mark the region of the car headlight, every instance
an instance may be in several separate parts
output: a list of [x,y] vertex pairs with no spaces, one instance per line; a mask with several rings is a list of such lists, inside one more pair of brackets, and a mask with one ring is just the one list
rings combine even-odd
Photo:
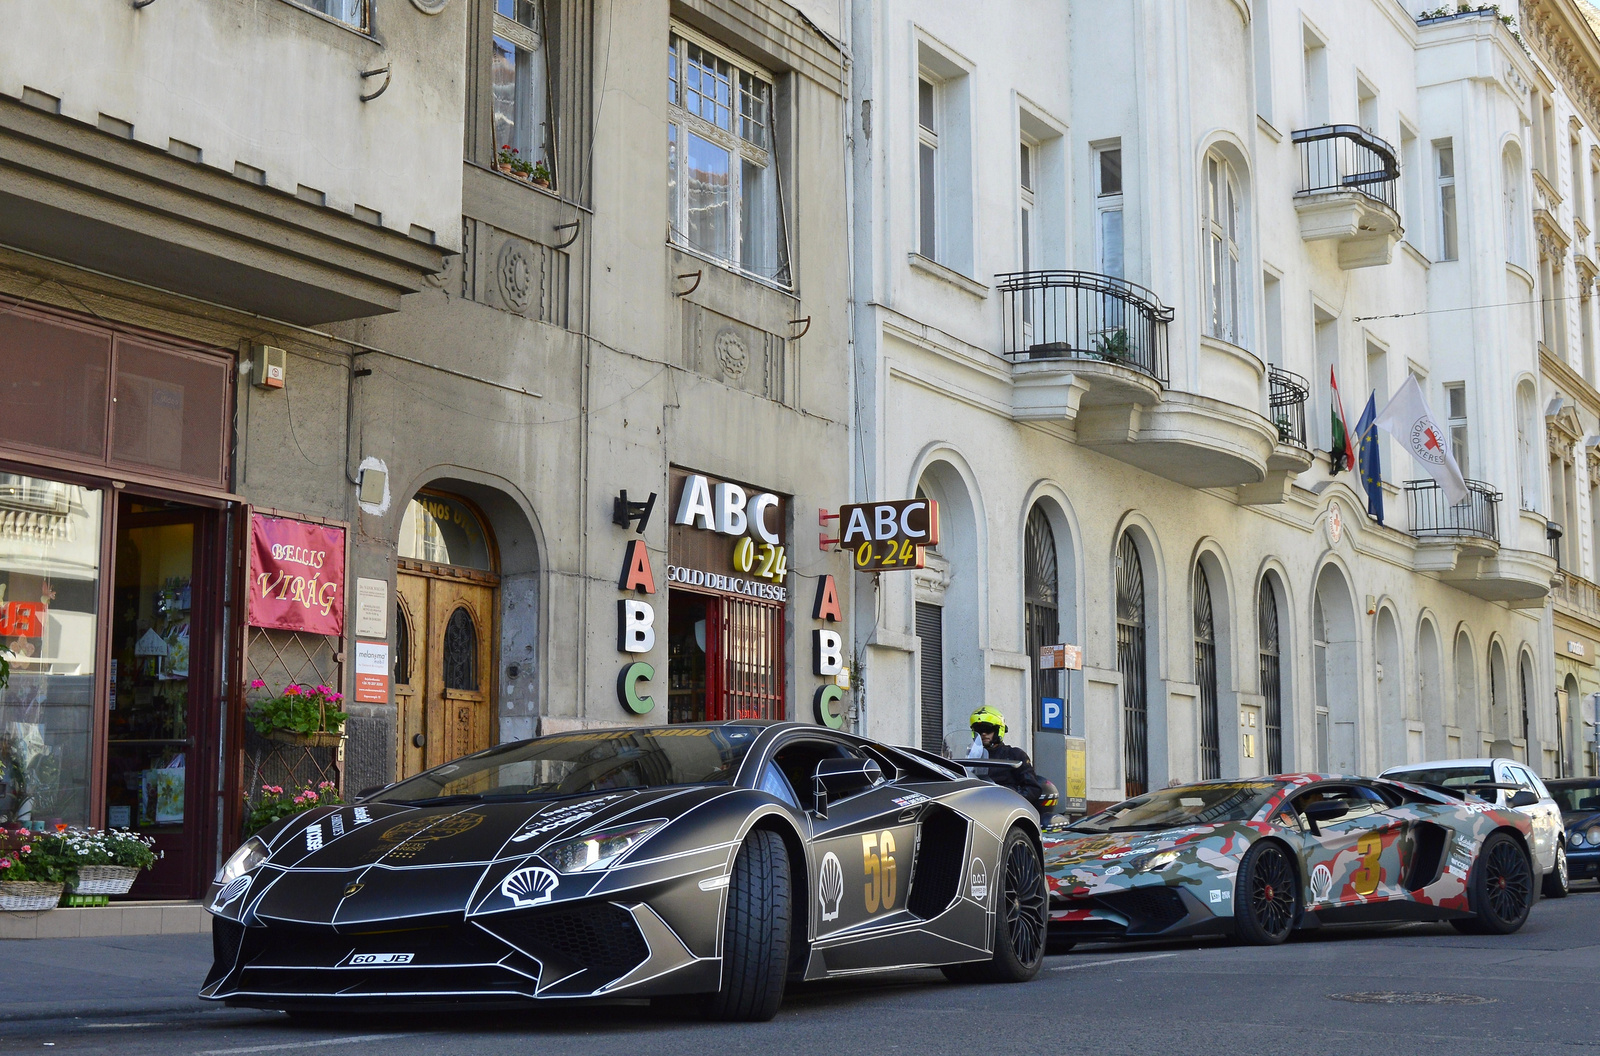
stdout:
[[243,843],[226,861],[216,877],[215,882],[224,885],[250,872],[268,859],[271,849],[258,837],[252,836]]
[[555,845],[541,852],[541,856],[562,873],[567,873],[604,868],[663,825],[665,820],[639,823],[599,830]]
[[1142,872],[1159,872],[1174,862],[1180,857],[1180,852],[1173,850],[1166,850],[1151,855],[1137,863],[1135,871]]
[[1572,847],[1576,847],[1580,848],[1585,846],[1585,838],[1584,833],[1580,830],[1573,830],[1569,835],[1569,843]]
[[1585,836],[1589,844],[1593,846],[1600,846],[1600,825],[1593,825],[1586,830]]

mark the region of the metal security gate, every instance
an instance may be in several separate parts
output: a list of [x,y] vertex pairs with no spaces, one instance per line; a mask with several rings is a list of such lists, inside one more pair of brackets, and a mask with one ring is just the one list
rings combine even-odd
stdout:
[[1039,721],[1043,714],[1041,699],[1045,697],[1060,697],[1061,671],[1039,669],[1040,648],[1060,643],[1057,561],[1055,544],[1048,518],[1041,507],[1035,506],[1027,521],[1025,536],[1025,619],[1028,656],[1033,676],[1032,691],[1035,721]]
[[744,719],[785,720],[783,608],[723,597],[707,607],[707,660],[706,721]]
[[1129,798],[1145,793],[1148,783],[1148,710],[1146,690],[1145,595],[1141,564],[1135,544],[1130,536],[1124,535],[1118,549],[1116,577],[1117,600],[1118,668],[1123,688],[1125,793]]
[[1194,574],[1195,679],[1200,691],[1201,730],[1200,743],[1202,780],[1220,778],[1220,757],[1216,641],[1210,590],[1204,569],[1197,565]]
[[1282,699],[1278,613],[1275,596],[1270,585],[1264,579],[1261,584],[1258,603],[1259,675],[1261,689],[1265,702],[1265,720],[1266,760],[1268,774],[1282,773],[1284,768],[1282,746]]
[[916,606],[916,633],[920,640],[920,745],[923,750],[944,756],[950,753],[944,737],[943,671],[942,660],[942,606],[918,602]]

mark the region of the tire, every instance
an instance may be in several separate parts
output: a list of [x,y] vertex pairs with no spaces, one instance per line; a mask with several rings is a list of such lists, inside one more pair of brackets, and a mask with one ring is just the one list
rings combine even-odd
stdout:
[[1570,879],[1565,842],[1558,840],[1554,866],[1550,873],[1545,875],[1541,887],[1542,897],[1553,899],[1565,898],[1570,892]]
[[1013,828],[1002,845],[999,864],[991,874],[1001,886],[996,895],[1000,910],[995,913],[992,956],[990,960],[945,966],[941,971],[954,983],[1000,983],[1029,981],[1040,971],[1047,945],[1047,888],[1038,849],[1022,829]]
[[1240,941],[1252,945],[1275,945],[1284,942],[1293,931],[1299,916],[1299,889],[1297,864],[1289,851],[1275,841],[1263,840],[1251,846],[1241,861],[1234,890],[1235,935]]
[[772,830],[752,830],[738,852],[729,884],[724,926],[721,990],[710,996],[705,1005],[705,1018],[726,1021],[766,1021],[774,1017],[782,999],[789,956],[792,907],[792,886],[790,862],[781,836]]
[[1519,930],[1526,920],[1534,898],[1534,872],[1528,854],[1517,841],[1505,832],[1494,832],[1486,839],[1479,853],[1468,882],[1469,900],[1475,916],[1450,921],[1457,931],[1469,934],[1509,934]]

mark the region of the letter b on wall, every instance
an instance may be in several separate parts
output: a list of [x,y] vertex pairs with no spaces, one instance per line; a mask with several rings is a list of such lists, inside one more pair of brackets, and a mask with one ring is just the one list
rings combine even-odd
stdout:
[[838,632],[825,629],[815,629],[813,635],[814,674],[821,676],[836,676],[843,671],[842,637]]
[[655,646],[654,616],[653,608],[649,603],[635,600],[623,600],[618,602],[618,650],[627,653],[648,653]]

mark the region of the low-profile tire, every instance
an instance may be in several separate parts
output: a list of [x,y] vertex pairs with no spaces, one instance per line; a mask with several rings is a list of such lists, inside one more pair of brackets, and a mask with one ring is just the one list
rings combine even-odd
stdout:
[[1040,970],[1047,946],[1047,888],[1038,849],[1028,835],[1019,828],[1012,828],[1002,845],[998,864],[991,874],[1001,888],[995,895],[997,907],[993,940],[993,955],[989,960],[945,966],[943,972],[952,982],[973,983],[1023,982],[1033,978]]
[[1544,876],[1541,888],[1542,897],[1553,899],[1565,898],[1570,892],[1570,877],[1565,842],[1558,840],[1554,865],[1551,871]]
[[1479,853],[1468,882],[1470,904],[1474,913],[1472,917],[1450,921],[1456,930],[1469,934],[1511,934],[1525,923],[1534,898],[1534,872],[1528,854],[1518,842],[1505,832],[1494,832],[1486,839]]
[[752,830],[738,852],[729,884],[724,926],[721,989],[707,998],[704,1015],[710,1019],[729,1021],[766,1021],[774,1017],[782,999],[789,956],[792,904],[791,865],[781,836],[774,831]]
[[1235,934],[1240,941],[1252,945],[1276,945],[1286,940],[1293,931],[1299,915],[1299,890],[1297,865],[1292,855],[1283,845],[1271,840],[1263,840],[1252,845],[1242,859],[1238,870],[1233,900]]

